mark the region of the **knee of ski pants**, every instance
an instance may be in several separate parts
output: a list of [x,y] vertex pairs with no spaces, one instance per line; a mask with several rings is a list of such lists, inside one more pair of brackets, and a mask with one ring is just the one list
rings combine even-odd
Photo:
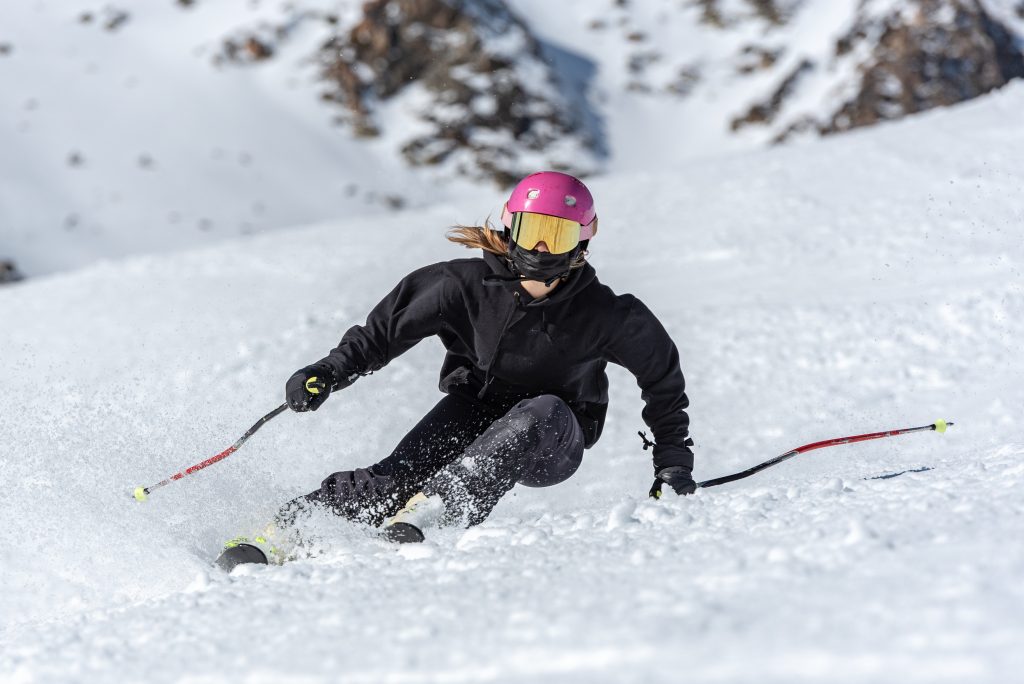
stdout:
[[518,480],[519,484],[530,487],[545,487],[561,483],[575,473],[582,461],[584,446],[583,432],[575,416],[565,401],[554,395],[541,395],[520,402],[510,410],[508,416],[513,424],[525,427],[530,436],[530,448],[527,456],[529,460]]

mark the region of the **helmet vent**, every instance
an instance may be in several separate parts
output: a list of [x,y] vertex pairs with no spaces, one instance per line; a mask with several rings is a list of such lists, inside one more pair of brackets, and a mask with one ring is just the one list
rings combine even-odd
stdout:
[[576,197],[569,195],[565,195],[564,202],[566,206],[572,207],[576,206],[577,202]]
[[535,199],[539,197],[540,193],[541,192],[537,189],[532,189],[528,191],[527,196],[528,199]]

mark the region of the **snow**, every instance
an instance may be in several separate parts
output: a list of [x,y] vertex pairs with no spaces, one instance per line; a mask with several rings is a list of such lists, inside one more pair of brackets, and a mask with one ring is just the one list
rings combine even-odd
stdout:
[[[0,2],[0,42],[10,42],[14,50],[0,64],[0,216],[0,257],[13,258],[28,277],[78,267],[98,259],[220,243],[231,238],[329,219],[341,211],[347,214],[377,214],[386,210],[385,196],[402,187],[402,199],[411,206],[438,202],[438,194],[465,191],[465,186],[450,182],[439,190],[428,174],[413,174],[391,150],[397,146],[397,134],[378,141],[388,154],[368,154],[364,145],[331,121],[338,111],[324,105],[309,54],[321,39],[301,24],[272,61],[244,67],[212,64],[224,38],[237,35],[239,26],[260,26],[290,15],[277,4],[230,0],[199,2],[185,11],[174,1],[128,4],[129,21],[115,32],[104,30],[101,20],[108,11],[87,0]],[[357,3],[332,3],[348,22]],[[87,11],[97,17],[87,24],[79,19]]]
[[516,489],[478,529],[432,531],[422,547],[391,547],[363,528],[322,517],[310,522],[320,554],[280,567],[242,568],[227,576],[209,567],[224,540],[259,528],[284,501],[313,489],[327,473],[376,461],[436,401],[441,345],[431,340],[335,397],[315,414],[284,414],[264,427],[236,455],[136,503],[130,492],[221,451],[280,401],[286,376],[324,353],[405,273],[422,264],[465,255],[441,236],[448,225],[498,214],[500,193],[476,192],[417,211],[337,220],[170,253],[115,259],[0,289],[0,467],[4,484],[0,507],[0,681],[294,682],[649,681],[1008,682],[1022,670],[1024,533],[1024,435],[1019,427],[1024,326],[1020,244],[1024,87],[1016,86],[964,106],[822,141],[593,179],[602,225],[591,255],[602,281],[643,298],[679,343],[691,398],[698,480],[726,474],[819,439],[954,420],[945,436],[930,432],[812,452],[738,483],[649,501],[650,463],[637,435],[642,404],[629,373],[611,368],[612,396],[606,433],[571,480],[551,489]]

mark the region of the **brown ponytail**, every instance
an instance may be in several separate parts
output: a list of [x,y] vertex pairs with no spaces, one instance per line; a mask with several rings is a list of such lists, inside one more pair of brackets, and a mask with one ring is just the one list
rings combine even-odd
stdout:
[[494,229],[488,219],[483,226],[468,226],[458,225],[453,227],[446,235],[448,240],[472,249],[481,249],[500,256],[506,255],[508,251],[508,244],[501,233]]

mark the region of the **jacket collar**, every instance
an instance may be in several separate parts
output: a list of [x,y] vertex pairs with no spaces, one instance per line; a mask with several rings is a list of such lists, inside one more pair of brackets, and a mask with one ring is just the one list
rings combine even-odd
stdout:
[[515,280],[506,258],[483,250],[483,258],[491,270],[490,274],[484,278],[483,284],[490,286],[500,285],[511,291],[518,291],[529,306],[547,306],[568,301],[589,284],[596,278],[596,270],[588,263],[581,268],[573,270],[567,279],[560,283],[550,295],[540,300],[533,300],[530,296]]

